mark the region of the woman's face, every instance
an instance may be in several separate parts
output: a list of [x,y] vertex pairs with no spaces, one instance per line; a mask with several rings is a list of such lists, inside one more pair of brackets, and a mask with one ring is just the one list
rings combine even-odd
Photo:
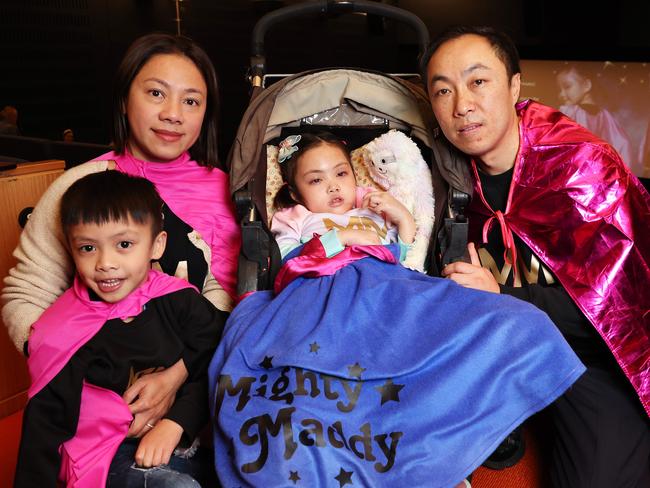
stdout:
[[129,125],[129,138],[126,146],[136,158],[148,161],[167,162],[175,159],[190,148],[199,137],[206,109],[207,99],[207,89],[205,81],[197,67],[190,59],[178,54],[161,54],[153,57],[144,65],[134,79],[130,87],[126,104],[126,114]]

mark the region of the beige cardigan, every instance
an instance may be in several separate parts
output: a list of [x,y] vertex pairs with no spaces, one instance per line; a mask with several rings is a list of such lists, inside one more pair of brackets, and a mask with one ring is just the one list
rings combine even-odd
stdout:
[[[13,254],[18,262],[5,278],[1,298],[2,306],[2,319],[16,347],[22,352],[24,343],[28,338],[31,326],[50,305],[71,285],[74,273],[74,269],[61,228],[59,206],[62,195],[75,181],[89,174],[114,168],[114,161],[91,161],[70,169],[65,172],[50,185],[37,204],[20,236],[19,243]],[[219,309],[227,312],[232,309],[232,300],[209,272],[201,292]],[[208,264],[210,261],[210,250],[197,233],[193,231],[188,237],[203,253]]]

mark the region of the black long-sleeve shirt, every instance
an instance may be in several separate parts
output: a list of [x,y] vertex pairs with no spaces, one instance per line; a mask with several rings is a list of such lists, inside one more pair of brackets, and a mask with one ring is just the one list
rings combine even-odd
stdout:
[[74,436],[77,426],[83,381],[114,391],[121,396],[140,375],[168,368],[182,358],[189,373],[188,377],[177,393],[176,400],[165,417],[179,424],[188,438],[194,438],[207,421],[209,414],[207,394],[207,368],[221,335],[227,314],[218,310],[206,299],[192,289],[187,288],[150,300],[141,314],[127,322],[117,319],[108,320],[94,337],[78,350],[56,376],[28,402],[24,414],[22,435],[15,480],[15,487],[55,486],[61,461],[58,451],[60,445]]

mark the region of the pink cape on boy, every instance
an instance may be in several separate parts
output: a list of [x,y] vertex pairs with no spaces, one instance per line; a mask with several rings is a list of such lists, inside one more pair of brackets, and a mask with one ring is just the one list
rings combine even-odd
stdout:
[[[30,399],[52,380],[76,352],[81,347],[96,334],[108,320],[116,318],[128,318],[139,314],[146,303],[152,299],[191,286],[187,282],[154,270],[150,270],[146,281],[121,301],[113,304],[101,301],[90,300],[87,289],[77,276],[73,285],[34,323],[28,344],[29,350],[28,365],[32,383],[28,391]],[[60,451],[62,462],[59,477],[65,481],[67,487],[82,488],[92,488],[105,485],[109,467],[117,449],[126,436],[132,416],[127,405],[117,393],[84,382],[77,431],[74,437],[61,446]]]

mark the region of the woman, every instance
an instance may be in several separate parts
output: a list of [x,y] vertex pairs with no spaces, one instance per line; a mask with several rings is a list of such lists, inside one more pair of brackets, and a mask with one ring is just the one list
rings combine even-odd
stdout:
[[[2,318],[18,349],[25,350],[31,324],[72,284],[73,265],[59,224],[59,203],[61,196],[72,183],[87,174],[113,169],[147,178],[155,184],[163,199],[164,227],[169,236],[167,249],[156,265],[169,274],[184,278],[197,287],[220,311],[230,311],[235,288],[236,265],[240,239],[229,196],[227,175],[217,167],[217,131],[218,89],[214,68],[206,53],[190,39],[162,34],[150,34],[137,39],[127,51],[116,73],[112,103],[113,113],[112,136],[114,151],[67,171],[53,183],[40,200],[22,234],[15,255],[18,264],[9,271],[2,294]],[[188,375],[183,360],[171,368],[135,379],[124,395],[134,417],[128,436],[141,437],[156,423],[172,404],[176,391]]]

